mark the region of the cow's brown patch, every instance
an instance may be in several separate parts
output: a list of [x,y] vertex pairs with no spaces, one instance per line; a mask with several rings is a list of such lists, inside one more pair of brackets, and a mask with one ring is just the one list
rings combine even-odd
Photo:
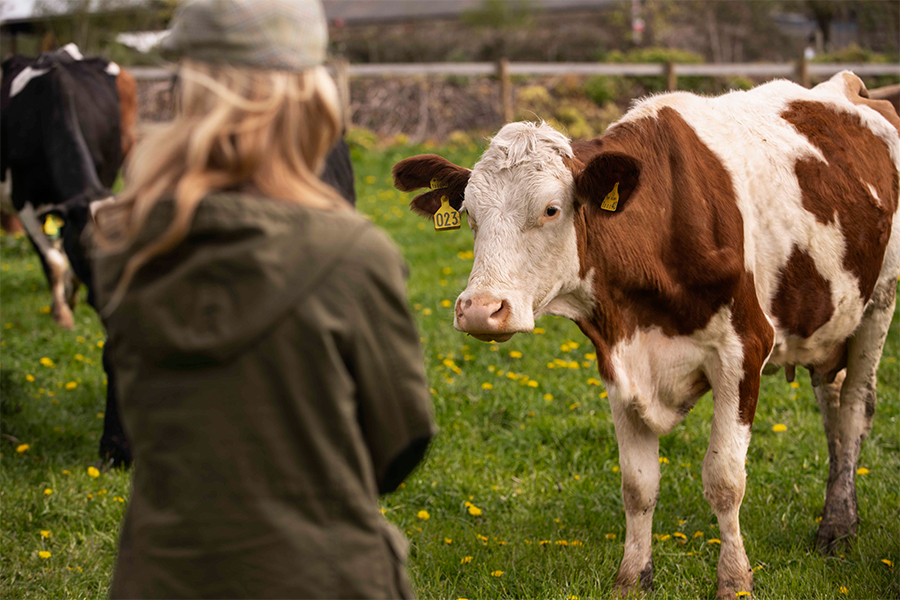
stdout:
[[441,196],[446,196],[451,206],[457,210],[461,208],[471,170],[455,165],[439,155],[427,154],[407,158],[395,164],[392,170],[396,189],[407,192],[431,187],[433,181],[438,188],[416,196],[410,204],[411,209],[422,216],[430,217],[441,207]]
[[[827,162],[812,158],[797,159],[795,170],[801,190],[803,206],[823,224],[838,223],[845,241],[843,267],[856,276],[861,296],[866,302],[871,295],[879,274],[891,229],[892,218],[898,204],[898,176],[886,143],[863,125],[858,116],[834,109],[820,102],[794,101],[781,116],[821,151]],[[877,200],[870,192],[868,184],[877,192]]]
[[116,78],[116,83],[120,107],[120,120],[122,151],[123,160],[127,157],[136,141],[137,101],[137,85],[134,76],[127,70],[121,69]]
[[629,202],[614,213],[599,209],[601,198],[589,197],[579,213],[576,226],[582,277],[593,270],[596,302],[592,318],[576,322],[596,346],[601,376],[615,381],[609,358],[610,348],[640,327],[659,326],[667,336],[688,335],[706,326],[713,315],[732,299],[744,274],[742,221],[730,176],[719,160],[676,111],[668,107],[660,110],[658,118],[618,124],[603,137],[602,149],[575,180],[583,194],[591,194],[592,186],[584,183],[601,179],[591,169],[603,167],[602,159],[607,153],[632,157],[641,166],[640,179]]
[[830,285],[817,269],[815,263],[808,253],[794,246],[790,257],[782,270],[778,288],[772,304],[773,315],[778,319],[780,327],[789,333],[807,339],[819,328],[830,320],[834,311]]
[[743,350],[743,375],[738,387],[738,416],[741,423],[748,426],[753,424],[759,393],[761,371],[774,345],[774,330],[758,302],[755,292],[754,276],[750,273],[745,273],[735,299],[732,318],[733,324],[741,339]]

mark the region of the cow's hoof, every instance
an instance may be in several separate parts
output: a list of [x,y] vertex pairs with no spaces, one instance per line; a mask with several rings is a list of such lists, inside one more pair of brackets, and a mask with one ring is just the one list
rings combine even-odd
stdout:
[[103,438],[100,443],[100,456],[105,465],[115,468],[127,468],[131,466],[133,460],[130,448],[127,443],[123,444],[114,439],[110,440]]
[[751,594],[753,587],[753,576],[752,569],[747,568],[746,578],[742,575],[740,578],[744,581],[734,581],[718,582],[716,600],[732,600],[745,598],[749,600],[752,596]]
[[833,554],[840,549],[849,547],[856,535],[856,522],[852,521],[847,522],[843,522],[835,520],[827,520],[823,519],[820,523],[817,536],[817,548],[821,554]]
[[636,579],[632,577],[627,577],[620,571],[619,575],[616,582],[616,589],[617,593],[620,598],[642,598],[646,592],[648,594],[654,591],[653,579],[654,571],[652,558],[641,571]]
[[74,321],[74,317],[71,309],[66,304],[61,306],[55,306],[53,312],[53,318],[58,325],[64,329],[69,330],[73,329],[75,324]]

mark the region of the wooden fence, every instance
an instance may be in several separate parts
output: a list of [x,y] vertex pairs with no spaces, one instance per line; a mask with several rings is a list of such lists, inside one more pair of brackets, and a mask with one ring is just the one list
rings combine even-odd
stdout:
[[[793,63],[737,63],[715,64],[645,63],[576,63],[554,62],[511,62],[504,59],[496,62],[383,63],[367,64],[351,64],[338,59],[331,64],[345,109],[344,114],[349,114],[349,78],[456,76],[495,76],[500,82],[500,96],[501,112],[506,122],[513,119],[512,76],[561,76],[565,75],[642,77],[649,76],[665,76],[668,90],[678,90],[678,77],[724,77],[785,78],[793,79],[805,87],[810,87],[813,78],[824,79],[846,69],[862,76],[888,76],[900,78],[900,64],[844,63],[816,63],[802,59]],[[148,67],[134,67],[130,69],[138,80],[162,80],[171,77],[172,71],[166,68]]]

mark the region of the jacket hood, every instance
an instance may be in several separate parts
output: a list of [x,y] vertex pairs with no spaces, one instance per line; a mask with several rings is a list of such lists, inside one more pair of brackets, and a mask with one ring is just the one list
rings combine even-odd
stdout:
[[[259,338],[276,324],[322,280],[348,252],[364,228],[372,226],[356,213],[345,211],[325,211],[241,193],[222,192],[209,195],[199,205],[187,237],[173,250],[150,261],[138,271],[122,300],[106,319],[112,330],[129,332],[128,344],[140,350],[141,355],[159,364],[191,365],[222,362]],[[121,254],[97,256],[96,281],[101,309],[109,302],[127,262],[139,249],[165,232],[174,213],[174,202],[165,199],[155,206],[135,244]]]

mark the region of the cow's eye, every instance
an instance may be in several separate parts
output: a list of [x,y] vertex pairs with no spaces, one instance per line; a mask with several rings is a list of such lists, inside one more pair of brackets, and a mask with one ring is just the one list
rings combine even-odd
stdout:
[[545,209],[544,216],[550,218],[554,217],[559,214],[560,210],[559,207],[551,205]]

